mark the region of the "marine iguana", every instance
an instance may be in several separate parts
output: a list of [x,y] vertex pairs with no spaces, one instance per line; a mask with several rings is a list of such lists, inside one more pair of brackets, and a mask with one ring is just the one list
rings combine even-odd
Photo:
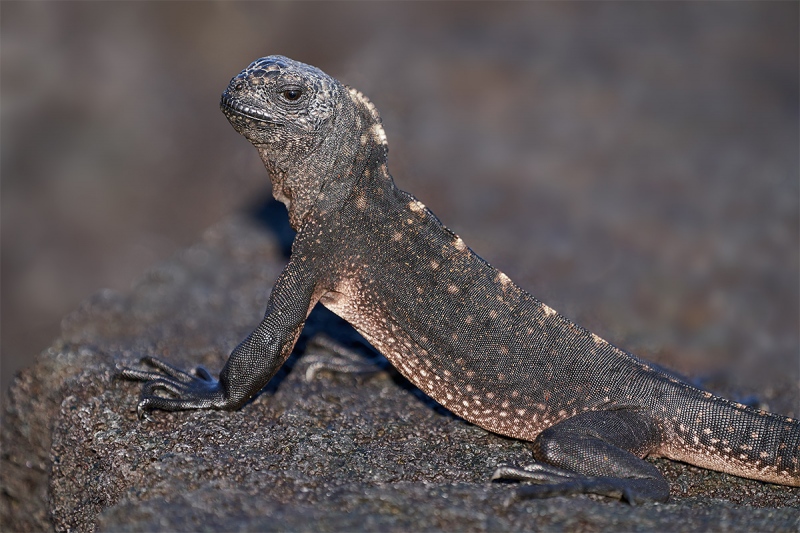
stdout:
[[458,416],[492,432],[531,442],[536,463],[524,467],[500,466],[491,478],[534,481],[518,493],[529,498],[592,492],[632,502],[668,500],[669,486],[663,475],[643,457],[665,457],[734,475],[800,487],[800,424],[797,420],[747,407],[703,391],[622,350],[578,326],[526,292],[476,254],[415,197],[397,188],[387,168],[388,143],[376,107],[362,94],[313,67],[278,55],[257,60],[230,81],[219,105],[234,128],[254,145],[269,172],[275,198],[287,206],[291,226],[297,231],[288,263],[273,287],[262,322],[231,354],[217,380],[201,367],[189,374],[151,356],[142,360],[156,370],[122,369],[123,378],[144,381],[138,411],[140,418],[152,410],[238,409],[265,386],[288,358],[311,309],[319,302],[351,324],[411,382]]

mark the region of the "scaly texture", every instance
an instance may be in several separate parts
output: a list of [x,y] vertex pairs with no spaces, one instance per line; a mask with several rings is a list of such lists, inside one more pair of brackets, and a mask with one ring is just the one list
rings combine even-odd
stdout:
[[217,380],[201,368],[190,375],[152,357],[146,360],[156,371],[125,369],[123,377],[145,381],[138,407],[141,416],[154,409],[237,409],[267,384],[288,357],[311,309],[318,301],[349,322],[415,385],[459,416],[493,432],[532,441],[536,463],[525,467],[501,466],[493,477],[535,481],[517,494],[523,498],[594,492],[628,501],[666,500],[670,491],[665,479],[643,456],[662,456],[744,477],[800,486],[800,423],[789,418],[749,408],[698,389],[638,359],[575,324],[515,285],[507,276],[476,255],[413,196],[396,188],[387,168],[387,140],[375,107],[360,92],[346,87],[314,67],[276,55],[257,60],[232,80],[221,98],[221,108],[236,130],[253,143],[268,169],[275,197],[287,206],[291,225],[297,230],[290,260],[273,288],[263,322],[233,352]]

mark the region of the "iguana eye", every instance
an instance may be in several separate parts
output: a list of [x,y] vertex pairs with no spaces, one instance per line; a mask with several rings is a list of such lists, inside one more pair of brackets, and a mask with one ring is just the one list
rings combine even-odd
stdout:
[[293,88],[291,89],[286,89],[281,92],[281,94],[286,100],[291,101],[297,101],[302,95],[302,90]]

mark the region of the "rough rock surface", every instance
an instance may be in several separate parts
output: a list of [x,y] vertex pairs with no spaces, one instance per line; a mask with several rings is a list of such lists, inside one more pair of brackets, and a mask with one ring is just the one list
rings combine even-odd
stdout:
[[145,276],[129,294],[100,292],[64,320],[62,338],[19,376],[11,390],[2,426],[2,530],[201,531],[460,531],[567,530],[571,531],[750,530],[796,531],[800,522],[800,490],[736,478],[659,459],[673,489],[671,502],[633,507],[591,496],[504,504],[513,487],[486,481],[499,462],[525,462],[530,456],[525,444],[488,433],[444,411],[394,373],[385,371],[369,378],[322,373],[307,382],[302,352],[317,351],[307,338],[319,330],[369,355],[349,326],[318,308],[287,367],[260,395],[238,412],[154,413],[152,421],[137,421],[134,409],[140,385],[113,379],[118,364],[133,365],[142,355],[157,355],[185,368],[199,363],[216,372],[230,350],[259,321],[269,288],[283,265],[289,236],[273,203],[255,217],[238,216],[209,229],[203,241]]

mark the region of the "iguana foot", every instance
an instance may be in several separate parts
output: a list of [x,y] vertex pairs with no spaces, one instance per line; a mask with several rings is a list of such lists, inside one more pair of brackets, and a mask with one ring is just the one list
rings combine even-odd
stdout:
[[[155,368],[157,371],[122,368],[118,375],[122,379],[145,382],[142,388],[140,399],[137,405],[137,413],[140,419],[146,418],[148,413],[155,409],[173,411],[195,409],[231,409],[236,407],[226,400],[223,388],[219,381],[214,379],[204,367],[197,367],[192,374],[183,371],[153,357],[144,357],[141,362]],[[156,392],[167,392],[171,397],[160,395]]]
[[309,343],[333,352],[334,355],[320,354],[308,354],[303,357],[303,361],[309,363],[305,375],[306,381],[312,381],[318,372],[327,371],[335,373],[352,374],[366,376],[377,374],[385,370],[386,361],[368,361],[360,354],[344,347],[335,341],[324,335],[316,335]]
[[590,477],[543,463],[535,463],[521,468],[507,465],[500,465],[492,475],[491,480],[529,481],[537,484],[519,487],[504,503],[510,505],[516,501],[527,499],[545,498],[583,494],[596,494],[623,501],[633,505],[653,501],[666,501],[668,496],[659,480],[647,478],[621,478],[605,476]]

